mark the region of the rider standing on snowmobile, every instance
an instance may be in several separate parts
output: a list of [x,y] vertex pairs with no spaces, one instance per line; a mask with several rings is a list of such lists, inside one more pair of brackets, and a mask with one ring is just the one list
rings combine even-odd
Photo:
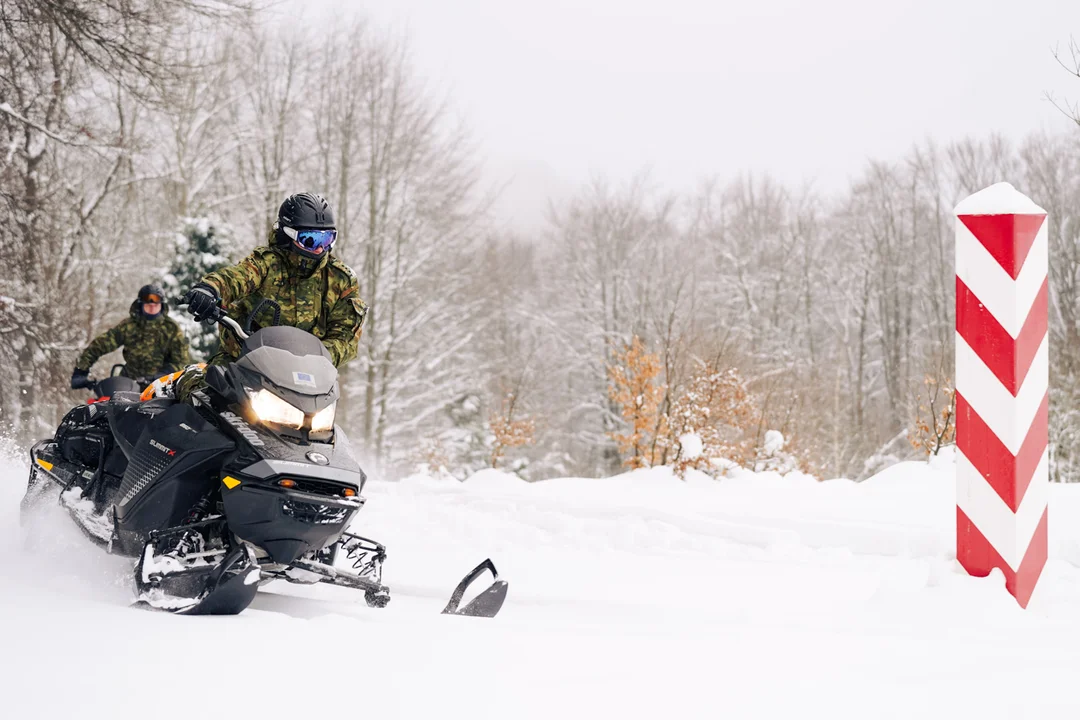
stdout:
[[[280,207],[267,246],[259,247],[237,264],[208,274],[188,292],[183,301],[197,320],[214,319],[222,309],[242,323],[264,297],[280,305],[280,324],[297,327],[321,338],[336,368],[356,357],[367,307],[359,296],[359,284],[351,269],[331,253],[337,234],[332,207],[322,196],[309,192],[289,196]],[[225,364],[239,356],[240,347],[232,333],[223,327],[221,331],[221,350],[209,360],[209,364]],[[252,330],[274,324],[274,308],[265,304],[252,321]]]
[[145,285],[139,291],[137,299],[130,306],[128,318],[94,339],[78,358],[71,379],[72,390],[90,386],[89,370],[100,357],[122,346],[125,364],[121,372],[124,376],[140,381],[147,381],[190,364],[189,344],[179,325],[168,316],[169,309],[161,288],[155,285]]

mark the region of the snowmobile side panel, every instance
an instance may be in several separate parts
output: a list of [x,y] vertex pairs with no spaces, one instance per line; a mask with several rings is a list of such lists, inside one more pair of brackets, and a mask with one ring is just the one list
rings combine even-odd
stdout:
[[174,399],[163,398],[140,403],[138,394],[119,393],[111,398],[107,406],[108,424],[116,443],[127,458],[131,457],[150,420],[175,403]]
[[177,404],[169,407],[150,420],[139,441],[124,476],[116,501],[117,528],[125,533],[144,535],[152,530],[181,524],[192,506],[216,488],[220,475],[220,466],[228,452],[235,448],[235,444],[202,418],[196,410],[189,405]]
[[128,463],[128,458],[123,454],[122,450],[118,445],[114,445],[106,456],[104,472],[107,474],[117,478],[122,478],[127,469]]

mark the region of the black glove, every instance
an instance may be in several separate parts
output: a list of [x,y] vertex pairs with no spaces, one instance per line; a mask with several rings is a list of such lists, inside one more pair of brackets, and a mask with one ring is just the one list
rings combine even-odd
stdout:
[[198,283],[189,290],[180,303],[187,304],[189,312],[194,316],[196,321],[217,320],[221,313],[220,306],[220,296],[213,287],[204,283]]
[[79,389],[91,386],[94,383],[90,380],[88,371],[76,368],[73,372],[70,383],[72,389]]

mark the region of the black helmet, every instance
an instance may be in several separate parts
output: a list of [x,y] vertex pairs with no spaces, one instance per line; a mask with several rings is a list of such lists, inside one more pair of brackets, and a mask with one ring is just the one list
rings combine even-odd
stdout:
[[[153,319],[159,317],[164,310],[166,305],[164,293],[160,286],[152,284],[148,284],[141,287],[138,293],[138,304],[139,313],[147,318]],[[146,313],[144,303],[160,303],[161,307],[157,313],[152,314]]]
[[310,193],[300,193],[289,196],[280,206],[277,220],[274,226],[277,247],[287,248],[309,259],[318,260],[330,251],[337,235],[333,211],[330,205],[321,195]]
[[141,287],[138,293],[138,299],[140,303],[147,303],[149,302],[164,303],[164,292],[159,286],[152,284],[148,284]]

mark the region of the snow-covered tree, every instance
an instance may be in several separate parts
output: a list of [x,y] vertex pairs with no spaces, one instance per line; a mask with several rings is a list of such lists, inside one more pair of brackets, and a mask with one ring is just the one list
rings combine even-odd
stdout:
[[[187,291],[205,275],[231,263],[232,234],[228,227],[214,224],[206,217],[196,218],[182,218],[179,229],[172,237],[174,256],[162,279],[163,287],[167,299],[174,308]],[[192,359],[196,361],[208,359],[218,348],[218,335],[215,327],[196,323],[187,313],[173,312],[171,317],[180,323],[191,343]]]
[[736,368],[718,368],[710,363],[699,368],[690,380],[685,390],[674,403],[666,423],[671,430],[667,440],[673,447],[671,461],[680,475],[690,467],[710,472],[714,462],[728,463],[743,467],[749,466],[755,455],[755,438],[752,431],[758,412],[752,397]]

